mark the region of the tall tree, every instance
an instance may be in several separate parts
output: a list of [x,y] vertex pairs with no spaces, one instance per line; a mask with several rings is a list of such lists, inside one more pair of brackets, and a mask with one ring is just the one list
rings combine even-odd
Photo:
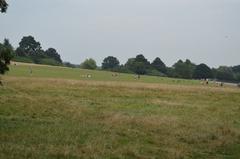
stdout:
[[10,42],[9,39],[7,39],[5,38],[3,43],[4,47],[9,48],[11,50],[13,50],[13,47]]
[[5,1],[7,0],[0,0],[0,10],[2,13],[6,12],[8,5],[9,4]]
[[152,67],[162,73],[166,73],[167,71],[166,65],[165,65],[159,57],[158,57],[156,58],[155,58],[153,62],[151,64]]
[[136,58],[132,58],[128,59],[127,63],[125,65],[126,68],[135,73],[139,75],[142,75],[147,73],[147,69],[151,68],[150,67],[150,62],[141,54],[139,55],[137,55]]
[[125,63],[124,67],[128,69],[129,70],[135,72],[133,70],[134,68],[133,67],[135,60],[135,58],[129,58],[127,62]]
[[120,63],[118,59],[117,58],[112,56],[110,56],[106,57],[103,61],[102,65],[102,69],[111,69],[118,68]]
[[[29,56],[29,55],[31,56],[42,52],[41,47],[41,46],[40,42],[37,42],[34,38],[33,36],[27,36],[23,37],[19,44],[19,49],[16,49],[20,51],[20,50],[25,53],[25,55]],[[17,53],[18,55],[18,52]]]
[[10,64],[10,60],[11,60],[13,56],[12,53],[13,52],[12,47],[9,46],[11,45],[5,45],[7,44],[6,41],[10,42],[8,40],[4,40],[4,44],[1,44],[0,42],[0,74],[4,74],[5,72],[9,70],[8,65]]
[[139,75],[143,75],[147,73],[147,66],[142,62],[135,61],[133,68],[134,66],[134,72]]
[[190,79],[192,78],[193,70],[195,69],[195,65],[189,60],[188,59],[184,62],[181,60],[180,60],[176,63],[173,65],[174,70],[176,74],[176,77]]
[[217,72],[217,68],[213,68],[211,69],[213,77],[215,80],[216,78]]
[[192,79],[192,77],[193,73],[196,66],[194,63],[193,63],[188,59],[186,59],[185,63],[187,66],[189,70],[191,75],[190,75]]
[[212,70],[205,64],[200,64],[199,66],[198,64],[194,70],[193,74],[193,78],[197,79],[201,79],[212,78],[213,76]]
[[140,54],[136,56],[135,61],[135,62],[139,62],[142,63],[147,67],[151,66],[150,65],[150,62],[141,54]]
[[62,63],[61,57],[58,53],[56,49],[52,48],[50,48],[45,51],[45,55],[49,57],[54,59],[55,60],[60,63]]
[[216,77],[217,79],[222,80],[229,81],[233,81],[234,79],[234,74],[232,70],[232,68],[225,66],[220,66],[217,70]]
[[183,78],[188,76],[187,73],[188,75],[188,71],[185,70],[187,70],[186,66],[182,60],[178,60],[173,66],[175,74],[176,77]]
[[238,73],[240,73],[240,65],[239,65],[232,67],[233,72]]

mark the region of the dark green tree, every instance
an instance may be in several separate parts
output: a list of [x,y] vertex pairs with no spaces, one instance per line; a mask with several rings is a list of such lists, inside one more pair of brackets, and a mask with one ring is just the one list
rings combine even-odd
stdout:
[[127,63],[125,65],[126,68],[131,71],[139,75],[142,75],[147,73],[147,71],[150,67],[150,62],[141,54],[139,55],[137,55],[136,58],[132,58],[128,59]]
[[167,67],[167,72],[166,73],[168,77],[177,77],[177,75],[175,71],[175,68],[171,67]]
[[189,70],[191,75],[190,75],[192,79],[192,77],[193,73],[195,69],[196,65],[193,63],[188,59],[186,59],[185,63],[187,66]]
[[193,74],[194,68],[195,70],[195,65],[189,60],[188,59],[184,62],[181,60],[180,59],[177,63],[176,62],[173,66],[175,74],[176,77],[181,78],[191,79]]
[[50,48],[46,50],[45,53],[46,56],[52,58],[57,61],[57,62],[62,63],[61,57],[56,50],[57,49],[51,48]]
[[211,71],[214,79],[216,79],[217,73],[217,69],[216,68],[212,68]]
[[[19,44],[19,46],[16,51],[17,51],[16,54],[18,55],[22,55],[23,52],[25,56],[32,56],[39,53],[42,53],[41,46],[40,42],[38,42],[33,38],[35,37],[29,36],[25,36],[27,37],[23,37]],[[19,51],[22,53],[17,52]]]
[[150,66],[150,62],[141,54],[140,54],[136,56],[135,61],[136,62],[143,63],[141,64],[145,65],[145,67],[149,67]]
[[230,81],[234,81],[234,74],[231,67],[224,66],[220,66],[217,70],[216,74],[216,78],[219,80]]
[[90,58],[91,59],[86,59],[80,66],[81,68],[86,69],[92,69],[93,70],[97,68],[96,61],[94,59]]
[[232,67],[233,72],[238,73],[240,73],[240,65],[239,65]]
[[240,73],[236,73],[234,77],[235,79],[235,81],[240,82]]
[[166,65],[165,65],[159,57],[158,57],[156,58],[155,58],[153,62],[151,64],[152,67],[160,72],[165,74],[167,71]]
[[174,70],[175,74],[176,77],[181,78],[186,78],[190,76],[189,73],[189,72],[186,66],[182,60],[179,60],[178,62],[173,65]]
[[0,0],[0,11],[3,13],[7,11],[8,3],[7,4],[6,0]]
[[17,56],[22,56],[20,57],[26,56],[26,54],[24,50],[25,49],[23,49],[19,47],[18,47],[15,52],[16,57]]
[[120,62],[119,61],[117,58],[112,56],[110,56],[106,57],[103,61],[102,65],[102,69],[107,69],[111,70],[119,67]]
[[3,46],[4,44],[4,47],[8,48],[13,51],[14,50],[12,45],[10,44],[9,39],[4,39]]
[[133,71],[134,69],[133,65],[134,67],[135,58],[129,58],[125,65],[123,66],[130,71],[135,72]]
[[200,64],[199,66],[198,64],[194,70],[193,74],[193,78],[198,79],[202,79],[211,78],[213,77],[212,70],[205,64]]
[[33,62],[37,64],[41,64],[43,59],[47,57],[46,56],[44,50],[40,50],[42,49],[38,50],[37,50],[33,52],[30,52],[30,57],[33,61]]
[[10,63],[11,58],[12,60],[13,54],[12,56],[13,51],[12,47],[9,47],[12,45],[7,45],[11,43],[7,43],[5,42],[10,42],[6,39],[4,40],[4,44],[1,44],[0,42],[0,74],[4,74],[5,72],[9,70],[8,66]]
[[133,68],[134,66],[134,72],[139,75],[143,75],[147,73],[147,69],[145,64],[142,62],[136,62],[138,61],[135,62]]

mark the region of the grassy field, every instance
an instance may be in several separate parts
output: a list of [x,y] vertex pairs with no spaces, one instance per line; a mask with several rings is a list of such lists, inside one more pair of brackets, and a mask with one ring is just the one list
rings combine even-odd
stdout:
[[[121,74],[117,77],[112,77],[110,72],[96,71],[44,66],[32,66],[33,72],[32,76],[29,75],[29,66],[11,66],[11,71],[3,77],[4,87],[0,87],[0,158],[23,158],[90,158],[115,159],[119,158],[126,159],[170,159],[193,158],[240,159],[240,89],[233,87],[226,87],[206,86],[200,85],[198,81],[180,80],[165,78],[143,76],[140,80],[136,80],[133,75]],[[85,74],[91,74],[93,78],[86,78]]]
[[[190,80],[176,79],[168,78],[164,78],[153,76],[141,76],[141,79],[136,79],[134,74],[125,74],[121,73],[116,77],[112,76],[112,72],[103,71],[87,70],[76,68],[59,67],[40,65],[35,65],[18,63],[15,67],[13,64],[10,68],[11,71],[7,73],[9,76],[28,77],[36,77],[59,78],[80,80],[95,81],[117,81],[136,82],[153,83],[157,83],[176,84],[193,85],[199,84],[199,81]],[[90,74],[92,78],[87,78],[86,75]],[[30,76],[30,68],[32,68],[32,73]]]

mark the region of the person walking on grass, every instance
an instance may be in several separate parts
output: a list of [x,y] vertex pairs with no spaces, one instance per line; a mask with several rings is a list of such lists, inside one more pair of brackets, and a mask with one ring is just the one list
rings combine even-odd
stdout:
[[32,75],[32,68],[33,67],[29,66],[29,71],[31,77]]
[[210,84],[209,83],[209,79],[206,79],[206,85]]
[[3,86],[3,81],[2,83],[1,75],[0,77],[0,86]]

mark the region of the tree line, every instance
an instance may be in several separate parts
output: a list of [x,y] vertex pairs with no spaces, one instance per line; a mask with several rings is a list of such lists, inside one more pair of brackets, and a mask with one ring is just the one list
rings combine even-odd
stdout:
[[20,62],[27,62],[39,64],[58,65],[62,65],[62,60],[60,55],[55,48],[48,48],[47,50],[43,50],[41,46],[41,43],[35,40],[34,37],[30,36],[26,36],[22,38],[19,44],[19,45],[14,52],[14,56],[13,60]]
[[7,38],[3,43],[0,43],[0,61],[1,73],[3,73],[3,70],[7,70],[7,65],[10,61],[11,57],[14,61],[23,62],[28,62],[40,64],[56,65],[77,68],[75,67],[79,67],[85,69],[94,69],[105,70],[122,73],[133,73],[139,75],[149,75],[158,76],[179,78],[190,79],[215,79],[223,81],[236,82],[240,82],[240,65],[231,67],[225,66],[221,66],[217,68],[211,68],[207,65],[203,63],[198,65],[192,62],[188,58],[184,61],[179,59],[176,63],[169,67],[167,67],[163,61],[158,57],[157,57],[151,62],[141,54],[140,54],[133,58],[129,58],[125,64],[120,64],[119,60],[115,57],[111,56],[106,57],[103,61],[101,67],[98,67],[95,60],[91,58],[86,60],[79,65],[72,64],[69,62],[63,62],[60,55],[55,48],[48,48],[47,50],[43,50],[40,42],[36,41],[33,36],[25,36],[20,40],[18,48],[14,49]]
[[[167,67],[163,61],[158,57],[157,57],[151,62],[146,59],[141,53],[134,58],[129,58],[127,62],[121,66],[119,61],[116,57],[110,56],[107,57],[103,60],[102,65],[100,69],[105,70],[124,73],[134,73],[140,75],[147,75],[160,76],[177,78],[190,79],[214,79],[222,81],[231,82],[240,82],[240,65],[231,67],[225,66],[221,66],[217,68],[211,68],[207,65],[203,63],[197,65],[189,60],[189,59],[184,60],[186,61],[179,60],[174,64],[170,67]],[[92,67],[90,68],[86,68],[89,69],[95,68],[97,67]],[[83,63],[88,63],[88,60]],[[94,62],[91,63],[94,64]]]

